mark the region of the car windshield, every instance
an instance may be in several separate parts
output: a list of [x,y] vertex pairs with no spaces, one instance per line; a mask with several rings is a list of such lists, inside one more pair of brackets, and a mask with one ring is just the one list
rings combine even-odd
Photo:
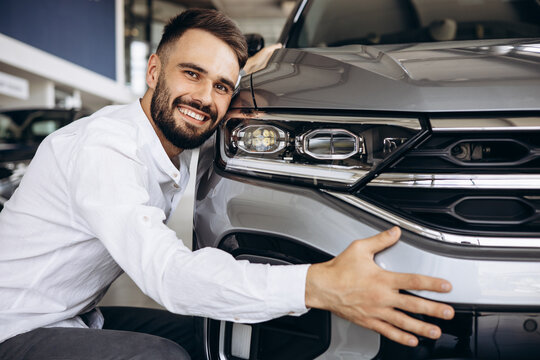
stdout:
[[356,44],[372,45],[440,41],[540,37],[540,1],[536,0],[365,0],[358,1],[342,0],[313,0],[309,2],[287,41],[287,47],[327,47]]
[[69,122],[73,117],[73,113],[69,111],[41,110],[24,110],[22,111],[15,111],[0,113],[0,143],[38,143],[51,133]]

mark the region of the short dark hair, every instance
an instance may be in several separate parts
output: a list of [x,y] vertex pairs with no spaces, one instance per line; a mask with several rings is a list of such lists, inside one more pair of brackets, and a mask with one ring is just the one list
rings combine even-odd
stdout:
[[243,68],[248,57],[246,40],[242,33],[232,20],[222,13],[216,10],[195,8],[184,11],[175,17],[171,18],[164,28],[162,37],[156,51],[159,57],[165,62],[167,61],[169,47],[182,36],[184,32],[190,29],[200,29],[208,32],[227,43],[233,50],[237,57],[240,68]]

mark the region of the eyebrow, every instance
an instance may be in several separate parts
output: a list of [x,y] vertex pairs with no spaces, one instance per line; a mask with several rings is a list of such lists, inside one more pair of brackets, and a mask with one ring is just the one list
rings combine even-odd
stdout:
[[[177,65],[179,66],[177,67],[184,68],[188,68],[194,70],[203,74],[206,75],[208,74],[208,71],[205,69],[196,64],[192,63],[181,63]],[[231,90],[231,91],[235,89],[235,84],[230,80],[226,78],[222,77],[221,77],[217,80],[228,86]]]

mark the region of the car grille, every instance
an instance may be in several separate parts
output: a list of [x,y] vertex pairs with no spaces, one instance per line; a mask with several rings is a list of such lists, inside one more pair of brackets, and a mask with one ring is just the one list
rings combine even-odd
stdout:
[[458,234],[496,236],[534,236],[540,233],[540,191],[524,190],[500,190],[417,188],[413,186],[409,188],[369,186],[361,193],[360,197],[376,205],[430,227],[444,231]]
[[428,139],[408,153],[355,194],[356,199],[345,200],[358,206],[370,209],[381,217],[390,214],[426,232],[433,231],[454,236],[454,242],[481,244],[480,237],[488,237],[492,240],[485,243],[491,245],[497,244],[497,238],[508,238],[498,244],[505,246],[529,246],[538,243],[530,240],[540,237],[540,117],[499,117],[492,119],[440,119],[432,120],[433,131]]
[[512,173],[527,172],[538,173],[540,169],[540,133],[536,132],[510,134],[504,133],[464,134],[455,132],[443,134],[435,134],[418,149],[411,152],[391,170],[400,172],[411,173],[453,172],[464,173],[473,171],[477,173]]

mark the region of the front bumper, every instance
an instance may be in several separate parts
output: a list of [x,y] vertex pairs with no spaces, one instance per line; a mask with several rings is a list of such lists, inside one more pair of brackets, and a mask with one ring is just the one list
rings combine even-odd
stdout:
[[[218,247],[221,240],[230,233],[259,233],[288,239],[319,250],[331,256],[339,255],[353,240],[369,237],[390,228],[393,224],[336,199],[332,196],[316,190],[235,177],[224,177],[211,168],[204,176],[207,180],[199,183],[195,217],[195,229],[198,245]],[[444,294],[421,292],[416,294],[430,299],[465,305],[469,304],[495,306],[540,306],[540,259],[529,255],[535,251],[528,249],[516,250],[504,248],[492,249],[484,247],[450,244],[425,238],[408,231],[403,231],[402,239],[394,246],[378,254],[375,261],[383,268],[392,271],[423,274],[448,279],[453,285],[452,293]]]
[[[366,359],[391,359],[399,353],[401,358],[441,358],[449,356],[467,358],[527,359],[528,354],[537,353],[540,342],[540,334],[536,325],[540,317],[540,260],[531,249],[492,248],[453,244],[422,237],[416,233],[404,230],[401,241],[376,256],[376,261],[382,268],[392,271],[423,274],[448,279],[453,285],[453,290],[447,294],[418,291],[415,295],[451,304],[456,308],[457,318],[449,322],[437,321],[444,334],[437,342],[423,338],[420,348],[407,349],[380,337],[375,333],[331,315],[327,324],[329,336],[327,345],[320,359]],[[256,244],[258,238],[270,238],[331,257],[341,253],[353,240],[372,236],[390,227],[392,223],[319,190],[274,183],[224,173],[213,166],[205,167],[203,161],[199,173],[195,218],[195,248],[209,246],[227,249],[222,240],[241,235]],[[207,348],[210,358],[231,359],[230,344],[233,334],[229,324],[207,320]],[[290,254],[279,254],[279,247],[270,250],[267,257],[254,254],[255,261],[276,257],[281,262],[299,258]],[[249,259],[250,248],[235,254]],[[251,349],[253,358],[260,358],[256,353],[262,349]],[[259,343],[252,334],[251,344],[255,347]],[[264,328],[270,322],[253,326]],[[265,246],[261,239],[258,249]],[[257,330],[250,333],[265,333]],[[291,343],[299,343],[292,338]]]

